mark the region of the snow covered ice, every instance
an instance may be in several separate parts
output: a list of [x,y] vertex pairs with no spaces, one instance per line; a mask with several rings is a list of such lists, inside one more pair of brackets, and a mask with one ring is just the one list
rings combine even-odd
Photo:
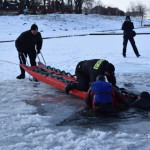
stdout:
[[[138,150],[143,149],[145,150],[150,149],[150,131],[149,126],[150,116],[149,112],[137,112],[131,109],[127,112],[121,114],[117,117],[107,117],[97,118],[88,110],[83,100],[73,96],[64,94],[66,93],[43,83],[35,83],[28,80],[29,75],[26,74],[26,80],[17,80],[16,77],[20,72],[18,64],[19,62],[14,42],[5,42],[0,44],[0,118],[0,149],[3,150],[99,150],[110,150],[114,149],[121,150],[129,150],[127,149]],[[74,74],[75,67],[78,62],[82,60],[97,58],[107,59],[115,65],[117,81],[118,86],[127,88],[131,91],[138,93],[142,91],[146,91],[150,92],[150,51],[149,47],[150,35],[136,35],[135,41],[141,57],[137,58],[134,53],[130,44],[128,42],[127,53],[127,58],[122,58],[122,35],[118,35],[102,36],[98,35],[92,36],[86,34],[93,33],[99,33],[103,32],[110,33],[123,33],[120,29],[125,17],[93,15],[59,14],[50,14],[52,15],[23,16],[25,15],[15,16],[0,16],[0,26],[1,32],[0,41],[14,40],[24,31],[28,30],[33,23],[37,24],[43,37],[72,36],[70,37],[44,39],[43,44],[42,53],[48,65]],[[137,33],[150,32],[150,27],[140,27],[140,19],[131,18],[136,28],[135,30]],[[150,20],[144,20],[144,24],[150,24]],[[79,35],[88,35],[86,36],[77,36]],[[8,61],[13,63],[5,62]]]

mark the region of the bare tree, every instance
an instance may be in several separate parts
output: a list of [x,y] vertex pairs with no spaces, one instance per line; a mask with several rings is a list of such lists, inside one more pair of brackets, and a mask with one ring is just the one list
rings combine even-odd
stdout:
[[75,12],[79,14],[83,13],[82,12],[82,7],[84,0],[74,0],[75,6]]
[[100,14],[105,14],[106,12],[105,13],[105,8],[106,6],[100,1],[102,0],[97,0],[99,1],[95,1],[95,7],[97,7],[97,11],[96,9],[97,12],[95,13]]
[[135,17],[136,16],[142,17],[141,18],[141,27],[143,23],[143,19],[146,14],[147,10],[146,5],[145,5],[141,2],[136,3],[132,2],[130,2],[130,7],[128,8],[128,12],[125,14],[130,15]]
[[91,10],[94,3],[94,0],[84,0],[84,4],[83,4],[85,7],[85,14],[86,14],[90,13],[90,9]]
[[36,4],[35,0],[31,0],[32,9],[32,13],[33,15],[36,14]]
[[23,14],[24,12],[24,8],[25,0],[19,0],[20,4],[19,2],[19,14]]
[[130,2],[130,5],[129,10],[131,13],[131,15],[135,17],[136,15],[136,6],[134,2]]
[[85,7],[91,9],[94,3],[94,0],[84,0],[84,3]]
[[141,18],[141,27],[143,23],[143,19],[146,14],[147,10],[146,5],[145,5],[141,2],[139,2],[136,7],[137,9],[138,14]]
[[43,0],[44,4],[44,8],[43,13],[44,14],[48,13],[46,11],[46,0]]

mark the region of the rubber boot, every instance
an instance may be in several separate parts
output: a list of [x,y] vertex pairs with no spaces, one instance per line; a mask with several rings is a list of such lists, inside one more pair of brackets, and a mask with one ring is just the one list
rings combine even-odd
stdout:
[[70,90],[75,88],[75,83],[74,82],[70,82],[66,85],[65,89],[65,93],[68,94],[69,94],[69,92]]
[[24,79],[25,78],[25,74],[21,74],[15,78],[19,79]]

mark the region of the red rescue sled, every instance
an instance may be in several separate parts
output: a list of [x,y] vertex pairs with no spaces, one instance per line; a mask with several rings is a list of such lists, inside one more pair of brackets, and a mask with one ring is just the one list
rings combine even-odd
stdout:
[[[34,78],[40,81],[55,87],[59,89],[64,90],[66,86],[67,83],[72,81],[75,82],[78,80],[74,77],[68,74],[68,75],[64,73],[65,72],[59,70],[58,72],[57,69],[54,70],[40,62],[39,61],[37,66],[27,66],[23,64],[21,64],[21,67]],[[69,93],[79,97],[85,99],[86,95],[86,92],[79,91],[75,89],[72,89]]]
[[[77,81],[76,77],[73,76],[69,73],[67,73],[58,69],[52,68],[48,66],[48,67],[42,63],[40,62],[36,63],[39,65],[35,66],[27,66],[23,64],[21,64],[21,67],[34,78],[40,81],[55,87],[64,91],[67,84],[68,83],[72,81],[74,82],[78,82]],[[112,92],[113,103],[111,104],[117,108],[121,107],[119,106],[127,97],[128,93],[129,92],[122,88],[120,88],[120,89],[123,94],[122,97],[114,93],[116,92]],[[75,90],[77,89],[71,89],[69,93],[73,95],[77,96],[83,99],[84,99],[88,98],[85,96],[88,94],[90,94],[89,97],[90,104],[87,103],[87,105],[90,105],[94,107],[93,102],[93,97],[92,93],[88,93],[81,91]],[[137,97],[136,95],[135,99]]]

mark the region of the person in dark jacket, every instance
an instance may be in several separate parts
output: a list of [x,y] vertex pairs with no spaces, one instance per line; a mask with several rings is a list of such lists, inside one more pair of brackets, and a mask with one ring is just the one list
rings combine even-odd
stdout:
[[144,110],[150,110],[150,94],[148,92],[144,91],[142,92],[141,93],[139,99],[138,99],[134,102],[133,102],[131,106],[137,108]]
[[126,16],[126,20],[124,22],[122,26],[122,30],[124,31],[123,36],[124,40],[123,41],[123,57],[126,57],[126,51],[128,40],[129,40],[131,44],[133,49],[136,56],[139,57],[140,55],[136,46],[133,35],[133,31],[134,27],[133,22],[131,22],[130,16]]
[[114,86],[116,85],[116,80],[115,75],[114,73],[115,69],[114,65],[110,63],[106,60],[100,59],[94,59],[90,60],[85,60],[78,63],[76,67],[75,74],[77,78],[78,83],[71,82],[67,84],[66,89],[65,87],[65,92],[68,94],[71,89],[76,89],[80,91],[88,91],[89,87],[90,87],[90,83],[96,81],[96,77],[99,75],[103,75],[106,76],[107,80]]
[[[36,66],[36,55],[39,54],[42,47],[42,38],[40,32],[38,32],[38,26],[35,24],[34,23],[31,27],[31,29],[22,33],[16,40],[15,43],[16,48],[17,48],[19,60],[20,60],[20,64],[26,64],[27,55],[29,57],[31,66]],[[21,67],[20,66],[21,74],[15,78],[19,79],[24,79],[25,77],[25,70]]]
[[137,108],[143,110],[150,110],[150,94],[148,92],[144,91],[143,92],[142,91],[138,97],[133,94],[134,93],[129,94],[128,98],[125,100],[127,101],[125,101],[128,106],[131,107]]

